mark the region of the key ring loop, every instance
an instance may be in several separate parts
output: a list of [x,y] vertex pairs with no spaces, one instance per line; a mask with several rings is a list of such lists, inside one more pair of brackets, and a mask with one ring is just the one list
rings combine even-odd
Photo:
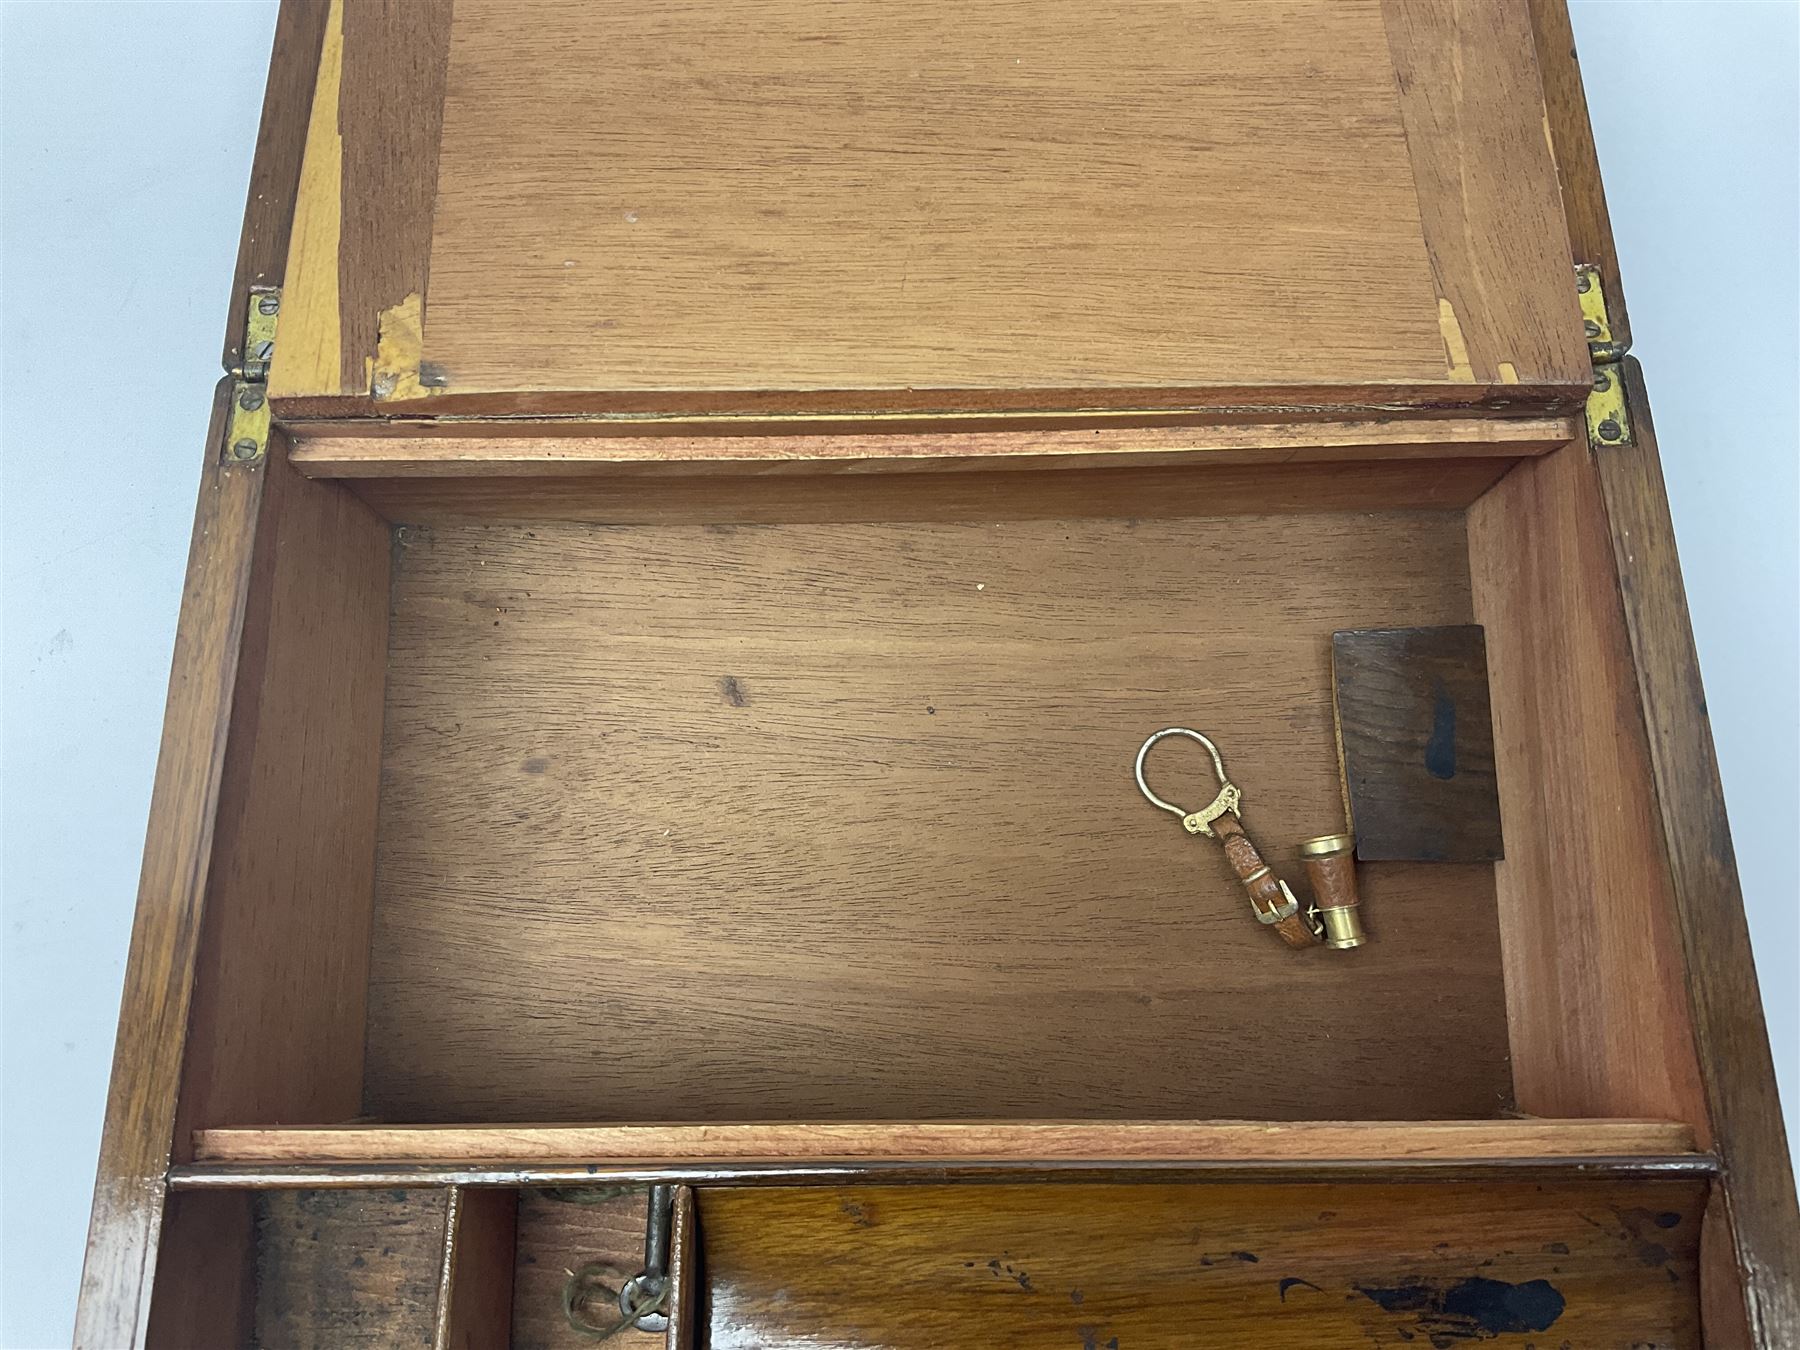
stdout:
[[[1141,792],[1154,806],[1182,817],[1184,826],[1191,832],[1212,836],[1211,822],[1228,812],[1234,816],[1238,816],[1241,797],[1239,789],[1228,780],[1219,749],[1211,740],[1201,733],[1185,727],[1169,727],[1152,734],[1141,746],[1134,765],[1134,775]],[[1220,786],[1220,792],[1207,807],[1191,813],[1155,794],[1147,784],[1144,774],[1145,761],[1151,748],[1165,738],[1180,735],[1201,743],[1210,754]]]

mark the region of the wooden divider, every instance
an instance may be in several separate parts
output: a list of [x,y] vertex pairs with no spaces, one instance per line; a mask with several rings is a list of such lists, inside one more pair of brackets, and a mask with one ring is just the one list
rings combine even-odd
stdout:
[[214,1129],[200,1132],[194,1141],[197,1162],[215,1164],[367,1163],[519,1164],[609,1160],[653,1163],[768,1160],[893,1160],[941,1163],[992,1161],[1266,1162],[1620,1158],[1677,1156],[1695,1151],[1692,1128],[1668,1121],[1507,1119],[1475,1122],[1047,1122],[522,1126],[370,1126]]
[[[150,1350],[231,1350],[251,1344],[292,1350],[379,1350],[398,1345],[428,1346],[432,1350],[490,1350],[511,1344],[552,1347],[586,1344],[564,1319],[564,1286],[572,1271],[592,1264],[616,1288],[644,1267],[647,1194],[643,1186],[573,1186],[551,1189],[442,1185],[410,1187],[239,1189],[177,1195],[170,1205],[166,1257],[206,1277],[159,1281],[146,1344]],[[699,1296],[694,1196],[687,1186],[672,1187],[667,1333],[626,1329],[614,1341],[625,1350],[691,1346]],[[588,1320],[604,1321],[609,1308],[590,1308]]]

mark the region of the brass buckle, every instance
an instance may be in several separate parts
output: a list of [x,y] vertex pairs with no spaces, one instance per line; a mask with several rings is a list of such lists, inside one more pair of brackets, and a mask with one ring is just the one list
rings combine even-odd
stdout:
[[1266,914],[1252,903],[1251,907],[1259,922],[1268,925],[1274,925],[1294,916],[1299,910],[1299,903],[1285,881],[1278,880],[1279,888],[1286,902]]
[[[1241,792],[1227,777],[1220,753],[1212,741],[1204,735],[1188,728],[1172,727],[1157,731],[1143,743],[1137,755],[1134,771],[1137,784],[1145,797],[1155,806],[1181,817],[1183,826],[1191,833],[1213,837],[1212,823],[1228,812],[1240,819]],[[1144,765],[1150,749],[1165,737],[1182,735],[1198,742],[1210,753],[1221,790],[1208,806],[1191,813],[1157,796],[1147,785],[1144,774]]]

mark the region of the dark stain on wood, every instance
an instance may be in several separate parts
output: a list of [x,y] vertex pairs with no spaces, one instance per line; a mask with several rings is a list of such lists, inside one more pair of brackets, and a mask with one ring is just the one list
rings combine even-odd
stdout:
[[1285,1277],[1278,1282],[1278,1295],[1281,1302],[1285,1303],[1289,1290],[1298,1287],[1303,1287],[1323,1294],[1321,1287],[1307,1280],[1296,1277]]
[[860,1228],[873,1227],[878,1221],[878,1217],[871,1206],[858,1201],[847,1200],[839,1207],[853,1225]]
[[1200,1258],[1200,1266],[1205,1267],[1211,1267],[1217,1262],[1229,1260],[1249,1264],[1256,1264],[1261,1259],[1253,1253],[1239,1250],[1230,1252],[1227,1256],[1216,1256],[1212,1254],[1203,1253]]
[[1027,1293],[1036,1293],[1035,1288],[1028,1273],[1018,1269],[1006,1262],[1003,1258],[1010,1258],[1011,1253],[1003,1253],[1002,1258],[991,1259],[987,1262],[988,1269],[997,1276],[1002,1276],[1011,1280]]
[[1357,1286],[1357,1291],[1389,1313],[1414,1315],[1413,1330],[1427,1337],[1436,1350],[1447,1350],[1461,1342],[1490,1339],[1503,1335],[1547,1331],[1562,1315],[1566,1306],[1563,1295],[1545,1279],[1516,1283],[1474,1276],[1452,1283],[1421,1281],[1386,1287]]
[[1453,779],[1456,773],[1456,706],[1442,680],[1434,680],[1432,731],[1425,748],[1424,761],[1427,772],[1433,777],[1442,780]]
[[728,675],[721,678],[719,683],[722,695],[727,703],[734,707],[745,707],[751,700],[741,681],[735,676]]
[[1672,1211],[1653,1212],[1642,1208],[1614,1208],[1613,1212],[1618,1222],[1617,1235],[1628,1247],[1635,1259],[1644,1266],[1654,1268],[1668,1265],[1674,1258],[1668,1245],[1670,1232],[1682,1223],[1682,1215]]

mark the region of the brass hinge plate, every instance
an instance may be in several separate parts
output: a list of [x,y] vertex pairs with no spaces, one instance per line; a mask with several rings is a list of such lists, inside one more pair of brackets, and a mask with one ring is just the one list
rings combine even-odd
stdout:
[[1603,287],[1598,269],[1591,264],[1578,264],[1576,268],[1578,292],[1583,323],[1594,371],[1593,386],[1586,404],[1586,421],[1590,447],[1625,446],[1633,443],[1623,384],[1622,360],[1626,353],[1626,345],[1615,338],[1609,321]]
[[253,287],[248,298],[242,364],[232,369],[231,401],[222,456],[227,464],[254,465],[265,460],[271,421],[266,384],[273,356],[280,305],[280,288]]

